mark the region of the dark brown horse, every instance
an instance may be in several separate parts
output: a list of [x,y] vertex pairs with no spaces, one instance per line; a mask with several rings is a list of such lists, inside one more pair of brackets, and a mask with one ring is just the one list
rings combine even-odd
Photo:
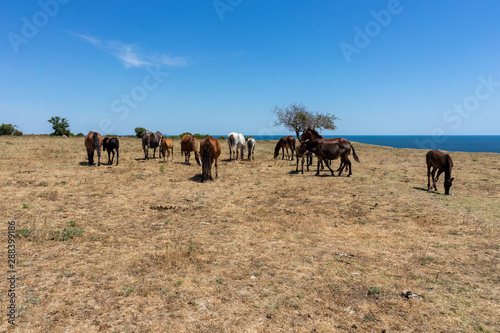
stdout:
[[295,144],[296,139],[292,136],[283,136],[278,142],[275,148],[274,156],[275,160],[278,157],[280,149],[282,149],[283,156],[282,159],[284,159],[285,148],[286,149],[287,155],[287,159],[290,159],[289,153],[288,150],[289,149],[291,150],[291,160],[294,160]]
[[[430,150],[426,155],[427,170],[428,184],[428,192],[433,187],[437,191],[436,183],[440,175],[444,172],[445,174],[444,186],[445,190],[445,195],[449,195],[451,186],[454,179],[451,176],[451,172],[453,167],[453,163],[451,157],[447,154],[441,151],[437,150]],[[430,177],[432,174],[432,187],[430,181]],[[435,176],[436,170],[438,172],[436,178]]]
[[142,139],[142,145],[144,152],[146,161],[147,160],[149,159],[148,152],[149,148],[153,148],[153,158],[155,158],[156,149],[160,146],[162,136],[161,132],[157,131],[156,133],[153,133],[149,131],[145,131],[143,134]]
[[186,156],[185,157],[185,163],[189,165],[190,156],[192,151],[193,151],[195,155],[195,159],[198,165],[201,165],[201,161],[197,146],[197,141],[195,137],[187,134],[182,137],[181,142],[181,154]]
[[211,174],[212,164],[215,159],[215,165],[216,179],[218,176],[218,160],[217,160],[221,153],[221,147],[219,141],[213,137],[209,136],[201,140],[200,145],[200,153],[202,161],[202,176],[201,181],[203,182],[206,176],[211,180],[213,180]]
[[102,138],[100,134],[96,132],[90,131],[85,138],[85,144],[87,151],[89,165],[94,165],[94,151],[97,151],[98,161],[98,166],[100,166],[101,148],[103,142]]
[[[354,159],[359,162],[359,160],[352,146],[344,142],[305,142],[301,145],[307,150],[313,153],[318,157],[317,170],[316,176],[319,176],[320,164],[321,160],[333,160],[339,158],[341,159],[341,165],[338,171],[340,176],[346,166],[349,171],[348,177],[352,174],[352,170],[351,163],[348,157],[352,149],[353,153]],[[333,176],[334,172],[330,167],[328,163],[325,163],[328,168]]]
[[[103,140],[103,151],[107,151],[108,153],[108,164],[112,164],[115,156],[115,150],[117,159],[116,164],[117,166],[119,162],[119,142],[118,138],[112,137],[105,137]],[[110,156],[111,152],[113,155],[111,159],[110,160]]]
[[[342,137],[326,139],[321,135],[313,128],[307,128],[303,133],[300,138],[300,142],[313,142],[336,143],[345,143],[351,146],[356,161],[359,162],[350,141]],[[336,171],[340,172],[344,168],[349,169],[351,164],[345,164],[343,159],[339,167]],[[322,161],[321,163],[321,168],[323,171]],[[324,162],[328,163],[327,161]],[[312,157],[311,160],[312,162]]]

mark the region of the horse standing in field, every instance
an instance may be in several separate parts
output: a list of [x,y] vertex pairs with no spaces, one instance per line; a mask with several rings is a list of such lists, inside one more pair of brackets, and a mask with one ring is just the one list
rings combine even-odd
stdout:
[[275,148],[274,156],[275,160],[278,157],[280,149],[282,149],[283,156],[282,159],[284,159],[285,148],[286,149],[287,155],[287,159],[290,159],[289,152],[288,154],[288,149],[292,150],[291,151],[291,160],[295,159],[294,158],[295,146],[295,138],[292,136],[283,136],[278,142]]
[[173,154],[174,150],[173,145],[173,140],[170,138],[162,137],[161,141],[160,150],[160,158],[163,156],[165,162],[165,151],[169,157],[170,156],[171,156],[171,160],[173,163]]
[[[352,174],[352,170],[351,163],[348,157],[352,149],[354,158],[358,163],[359,160],[352,145],[348,144],[344,142],[313,142],[307,141],[302,144],[303,148],[313,153],[318,157],[317,170],[316,176],[320,175],[319,174],[320,166],[320,160],[333,160],[341,157],[341,166],[339,172],[339,177],[346,166],[349,170],[348,178]],[[330,167],[328,163],[325,163],[328,168],[334,177],[334,171]]]
[[[116,165],[118,165],[119,161],[119,142],[118,138],[112,137],[113,138],[105,137],[103,140],[103,151],[107,151],[108,153],[108,165],[111,165],[115,156],[115,150],[117,159]],[[110,156],[111,152],[113,155],[111,159],[110,160]]]
[[200,153],[202,161],[202,175],[201,180],[203,183],[206,176],[211,180],[213,180],[211,173],[212,165],[215,159],[215,165],[216,179],[218,176],[218,160],[217,160],[221,153],[221,148],[220,144],[217,139],[210,136],[201,140],[200,145]]
[[312,157],[312,153],[306,150],[304,145],[301,144],[300,146],[296,147],[295,154],[296,152],[296,171],[298,174],[299,159],[301,159],[301,173],[303,174],[304,159],[308,160],[307,161],[306,165],[307,167],[307,171],[309,171],[309,157]]
[[[445,195],[449,195],[451,186],[454,179],[451,176],[451,172],[453,167],[453,163],[451,157],[447,154],[441,151],[437,150],[430,150],[426,155],[427,170],[428,184],[428,190],[429,192],[433,186],[437,192],[436,182],[443,171],[445,174],[444,186],[445,190]],[[432,187],[430,181],[430,177],[432,174]],[[436,178],[435,176],[436,170],[438,172]]]
[[231,132],[228,136],[227,139],[229,150],[230,160],[238,160],[238,149],[242,150],[241,151],[241,159],[245,158],[244,157],[245,145],[245,139],[242,133]]
[[149,159],[148,152],[149,148],[153,148],[154,149],[153,154],[153,158],[155,158],[156,148],[158,148],[161,142],[162,134],[158,130],[155,134],[149,131],[145,131],[143,134],[142,139],[142,145],[145,155],[145,159],[147,160]]
[[247,141],[248,159],[250,161],[255,159],[254,154],[255,147],[256,141],[254,138],[249,138]]
[[85,138],[85,145],[87,149],[87,152],[89,165],[94,165],[94,151],[97,151],[98,161],[98,166],[100,166],[101,148],[103,141],[101,135],[97,132],[90,131]]
[[197,141],[195,137],[191,135],[187,134],[182,137],[181,142],[181,154],[186,156],[185,157],[185,163],[189,165],[190,156],[192,151],[193,151],[195,155],[195,159],[198,165],[201,165],[200,153],[198,152],[197,145]]
[[[300,138],[300,142],[319,142],[319,141],[327,143],[345,143],[351,146],[354,153],[354,149],[351,144],[347,139],[341,137],[337,138],[326,139],[318,133],[315,129],[307,128],[303,133]],[[336,171],[340,172],[345,166],[346,170],[351,166],[349,165],[345,165],[342,159],[339,167]],[[321,169],[324,170],[323,166],[321,161]],[[311,156],[311,165],[312,163],[312,154]],[[329,163],[328,159],[325,163]],[[360,160],[355,160],[358,162]]]

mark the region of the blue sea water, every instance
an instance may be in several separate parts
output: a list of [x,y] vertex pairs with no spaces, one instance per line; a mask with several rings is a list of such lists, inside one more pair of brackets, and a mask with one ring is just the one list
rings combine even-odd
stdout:
[[[500,153],[500,135],[488,136],[447,136],[443,137],[423,136],[410,136],[388,135],[346,135],[341,137],[343,137],[350,141],[383,146],[398,148],[429,149],[438,149],[446,151],[479,152],[483,152]],[[252,136],[257,140],[278,140],[283,135],[256,135]],[[340,135],[335,136],[324,136],[327,138],[339,137]]]

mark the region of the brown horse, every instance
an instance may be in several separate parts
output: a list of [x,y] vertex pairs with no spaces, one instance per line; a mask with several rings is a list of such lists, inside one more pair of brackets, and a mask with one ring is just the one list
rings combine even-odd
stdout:
[[[108,164],[112,164],[115,156],[115,150],[117,159],[116,164],[117,166],[119,162],[119,142],[118,138],[114,137],[105,137],[103,140],[103,151],[107,151],[108,153]],[[112,158],[110,158],[111,153],[113,154]]]
[[[428,192],[433,187],[437,192],[436,182],[443,171],[445,174],[444,186],[445,190],[445,195],[449,195],[451,186],[454,179],[451,176],[451,172],[453,167],[453,163],[451,157],[447,154],[441,151],[437,150],[430,150],[426,155],[427,170],[428,184]],[[432,174],[432,187],[430,184],[430,177]],[[435,176],[436,170],[438,171],[436,178]]]
[[89,165],[94,165],[94,151],[97,151],[98,161],[98,166],[100,166],[101,148],[103,141],[103,140],[100,134],[96,132],[90,131],[85,138],[85,145],[87,149],[87,152]]
[[142,145],[144,152],[146,161],[147,160],[149,159],[148,152],[149,148],[153,148],[153,158],[155,158],[156,148],[158,148],[161,142],[162,134],[158,130],[155,134],[149,131],[145,131],[143,134],[142,139]]
[[162,137],[161,141],[160,150],[160,159],[163,154],[164,162],[165,160],[165,151],[169,157],[171,154],[171,160],[173,163],[173,151],[174,153],[173,144],[173,140],[170,138]]
[[287,159],[290,159],[289,153],[288,150],[289,149],[291,150],[291,160],[295,159],[294,158],[295,146],[295,138],[292,136],[283,136],[278,142],[275,148],[274,156],[275,160],[278,157],[280,149],[282,149],[283,156],[282,159],[284,159],[285,148],[286,149],[287,155]]
[[[316,176],[319,176],[320,164],[321,160],[333,160],[339,158],[341,159],[341,165],[337,171],[339,171],[339,177],[346,166],[349,171],[348,177],[352,174],[352,170],[351,163],[348,157],[352,149],[355,160],[359,162],[359,160],[352,146],[344,142],[307,142],[303,142],[301,146],[307,150],[313,153],[318,157],[317,170]],[[334,172],[330,167],[328,163],[325,163],[328,168],[333,176]]]
[[[359,160],[356,155],[353,147],[350,142],[346,139],[341,137],[337,138],[326,139],[321,135],[313,128],[307,128],[303,133],[300,138],[300,142],[312,142],[335,143],[344,143],[350,145],[353,151],[353,155],[356,161],[359,162]],[[340,172],[344,168],[349,169],[351,164],[350,163],[346,164],[344,160],[341,159],[341,163],[339,167],[336,171]],[[323,167],[321,164],[321,168],[323,171]]]
[[213,180],[211,174],[212,164],[215,159],[215,165],[216,179],[218,176],[218,162],[217,160],[221,153],[221,147],[219,141],[213,137],[209,136],[201,140],[200,145],[200,153],[202,161],[202,176],[201,181],[203,182],[206,176],[211,180]]
[[194,153],[197,164],[201,166],[201,162],[200,155],[197,148],[197,141],[195,137],[191,135],[187,134],[182,137],[181,142],[181,154],[186,156],[185,157],[185,164],[189,164],[190,157],[192,150]]

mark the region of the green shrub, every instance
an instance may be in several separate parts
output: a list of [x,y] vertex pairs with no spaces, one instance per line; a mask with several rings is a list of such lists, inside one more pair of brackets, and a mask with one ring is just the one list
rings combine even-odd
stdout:
[[81,133],[79,133],[74,136],[79,137],[84,137],[84,134],[80,132]]
[[15,130],[16,132],[16,125],[9,124],[5,124],[3,122],[1,126],[0,124],[0,135],[10,135],[14,134]]
[[23,132],[16,129],[13,134],[13,136],[22,136],[23,134]]
[[144,132],[146,132],[146,129],[141,127],[136,127],[135,130],[136,136],[137,138],[141,138]]

